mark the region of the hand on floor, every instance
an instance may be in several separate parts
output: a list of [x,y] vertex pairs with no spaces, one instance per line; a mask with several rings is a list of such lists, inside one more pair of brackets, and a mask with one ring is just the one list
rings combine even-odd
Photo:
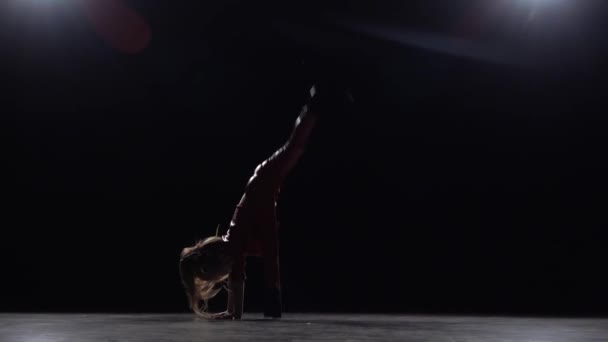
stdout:
[[227,311],[226,311],[212,315],[211,319],[216,320],[234,320],[235,318],[234,314]]

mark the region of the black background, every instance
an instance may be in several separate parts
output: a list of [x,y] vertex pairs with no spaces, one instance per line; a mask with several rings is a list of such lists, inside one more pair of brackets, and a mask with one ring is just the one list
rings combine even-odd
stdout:
[[[214,232],[218,223],[226,224],[255,165],[281,145],[287,137],[304,98],[311,73],[301,63],[308,56],[334,63],[347,73],[358,105],[353,113],[339,113],[320,122],[303,159],[282,189],[280,202],[282,277],[286,311],[406,312],[585,315],[608,312],[606,270],[606,112],[604,108],[605,6],[599,1],[574,4],[543,22],[541,13],[531,22],[514,1],[500,1],[499,13],[487,18],[485,1],[317,2],[162,2],[129,1],[152,26],[152,42],[136,56],[119,52],[99,38],[75,5],[58,1],[56,10],[17,19],[6,5],[2,23],[1,121],[3,168],[1,311],[62,311],[167,312],[188,310],[176,268],[181,249]],[[477,44],[490,43],[519,58],[520,64],[499,63],[401,44],[333,28],[331,12],[350,16],[357,24],[372,23],[398,29],[465,38]],[[249,261],[246,310],[260,310],[261,262]]]

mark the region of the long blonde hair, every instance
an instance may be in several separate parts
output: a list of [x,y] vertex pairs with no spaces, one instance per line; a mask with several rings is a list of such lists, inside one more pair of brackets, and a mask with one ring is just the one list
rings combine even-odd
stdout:
[[[214,318],[216,314],[208,313],[208,307],[209,301],[220,293],[224,289],[229,291],[227,284],[229,276],[229,272],[213,280],[205,279],[205,274],[201,268],[204,258],[210,258],[216,261],[215,250],[212,248],[223,241],[222,237],[213,236],[197,242],[193,247],[184,248],[181,254],[179,267],[181,279],[186,292],[191,310],[198,316],[203,318],[210,319]],[[215,264],[210,267],[218,267]],[[201,308],[201,301],[204,303]]]

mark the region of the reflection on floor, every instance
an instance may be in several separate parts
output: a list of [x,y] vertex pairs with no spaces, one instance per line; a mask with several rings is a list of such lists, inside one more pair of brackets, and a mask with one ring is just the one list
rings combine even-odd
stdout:
[[0,314],[0,341],[14,342],[113,341],[253,341],[377,341],[474,342],[555,342],[608,341],[608,319],[567,319],[445,316],[366,315],[310,314],[287,314],[280,320],[264,320],[261,314],[245,314],[243,321],[203,321],[189,314],[6,314]]

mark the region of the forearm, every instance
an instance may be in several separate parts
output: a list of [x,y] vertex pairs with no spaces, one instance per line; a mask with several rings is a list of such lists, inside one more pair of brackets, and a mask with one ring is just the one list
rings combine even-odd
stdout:
[[233,315],[234,319],[241,319],[243,313],[244,301],[244,281],[240,280],[232,280],[232,278],[229,282],[229,289],[230,289],[228,297],[228,312]]

